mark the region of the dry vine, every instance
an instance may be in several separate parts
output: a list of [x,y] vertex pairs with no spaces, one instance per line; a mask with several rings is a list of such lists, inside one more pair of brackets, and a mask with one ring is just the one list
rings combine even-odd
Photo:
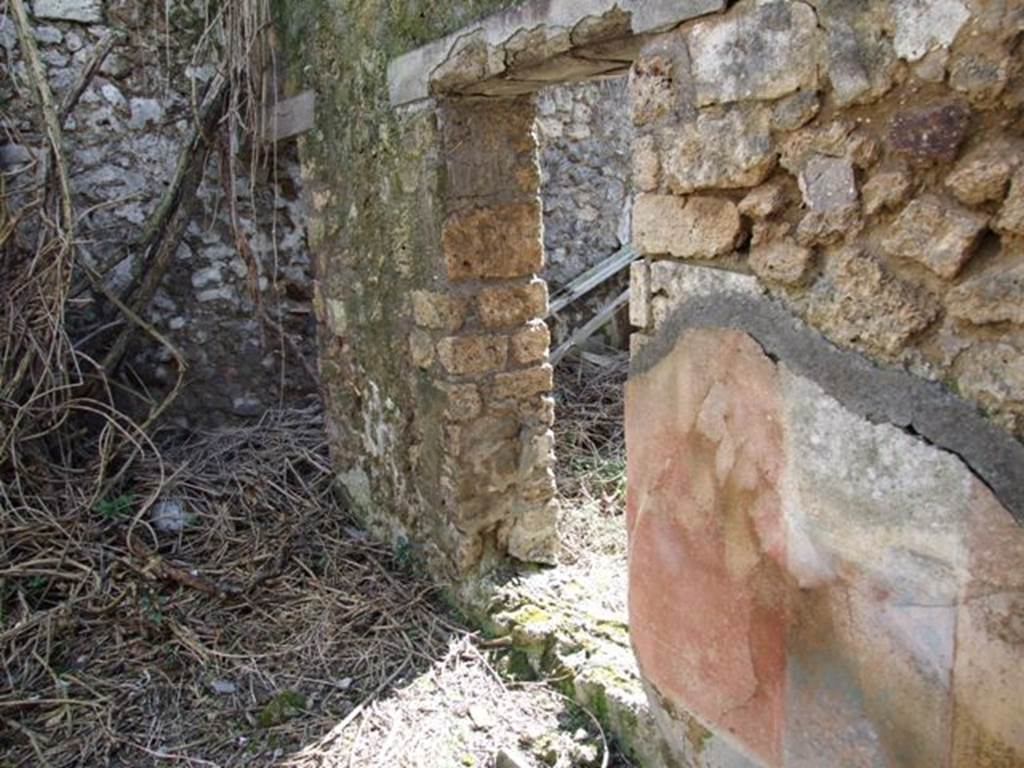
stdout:
[[[196,60],[217,62],[220,70],[204,93],[194,94],[194,128],[180,155],[175,175],[133,246],[143,269],[124,294],[115,294],[91,263],[79,232],[80,216],[70,182],[63,130],[96,72],[121,39],[116,32],[105,37],[62,100],[55,98],[34,38],[25,0],[7,0],[0,8],[15,27],[30,103],[7,105],[33,117],[35,134],[41,138],[36,166],[13,177],[0,176],[0,723],[0,754],[10,733],[16,735],[15,753],[28,749],[25,765],[94,764],[80,755],[86,730],[108,756],[126,743],[111,727],[82,716],[118,706],[118,695],[90,687],[84,674],[63,672],[73,663],[76,635],[107,620],[116,632],[119,618],[137,612],[141,583],[150,579],[221,600],[229,593],[164,558],[167,547],[148,522],[152,506],[172,485],[153,436],[158,419],[178,394],[188,361],[144,317],[193,212],[196,194],[213,152],[228,148],[227,198],[234,201],[239,137],[257,135],[273,74],[267,39],[269,21],[267,0],[231,0],[207,8],[208,26],[196,49]],[[177,384],[159,402],[132,395],[130,413],[118,371],[134,338],[143,333],[168,349],[177,363]],[[75,301],[83,286],[92,290],[102,308],[98,325],[74,324]],[[258,271],[234,217],[236,239],[253,275]],[[307,444],[283,462],[306,460],[321,447]],[[17,121],[0,110],[0,124],[10,136]],[[322,509],[325,497],[313,494],[311,503]],[[140,415],[136,404],[149,403]]]

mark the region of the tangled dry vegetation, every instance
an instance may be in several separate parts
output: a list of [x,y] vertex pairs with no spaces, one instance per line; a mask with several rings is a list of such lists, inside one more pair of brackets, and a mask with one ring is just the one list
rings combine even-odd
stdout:
[[[405,673],[409,675],[445,655],[452,637],[466,635],[432,603],[430,587],[401,568],[392,555],[352,528],[333,493],[322,425],[317,412],[295,411],[268,415],[254,426],[200,435],[155,457],[138,460],[131,477],[139,495],[161,494],[162,504],[136,522],[137,497],[116,497],[88,510],[20,508],[3,517],[5,615],[0,641],[5,684],[0,703],[6,734],[0,742],[0,761],[13,765],[272,765],[360,713],[363,705]],[[125,541],[133,525],[150,552],[143,558]]]
[[556,398],[555,446],[557,462],[556,469],[562,512],[560,531],[564,551],[563,559],[577,567],[609,567],[607,562],[600,565],[592,561],[596,558],[619,560],[624,573],[626,552],[625,511],[625,468],[624,389],[628,371],[628,354],[609,348],[599,352],[587,351],[563,359],[555,370]]

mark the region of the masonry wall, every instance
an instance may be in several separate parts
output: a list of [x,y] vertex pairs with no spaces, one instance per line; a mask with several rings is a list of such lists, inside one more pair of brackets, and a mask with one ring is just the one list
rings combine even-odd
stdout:
[[[279,404],[304,402],[316,395],[316,386],[305,366],[315,367],[311,265],[305,241],[301,179],[294,143],[283,143],[250,174],[249,157],[238,157],[237,198],[240,233],[250,245],[259,267],[258,289],[264,309],[281,322],[293,341],[286,343],[259,319],[247,271],[229,220],[226,191],[217,151],[201,186],[196,211],[171,266],[144,317],[179,348],[189,365],[184,387],[167,418],[182,428],[246,421]],[[142,271],[141,256],[133,244],[170,180],[192,124],[192,87],[201,92],[215,72],[211,63],[192,61],[193,47],[205,25],[201,3],[81,2],[31,2],[34,35],[52,88],[58,100],[70,89],[103,37],[114,30],[122,36],[89,85],[65,127],[73,193],[80,218],[79,233],[81,258],[105,275],[107,285],[120,295]],[[43,144],[28,109],[33,102],[12,21],[4,15],[0,19],[0,65],[10,77],[0,78],[0,98],[6,120],[0,143],[0,163],[10,194],[35,181]],[[156,397],[170,390],[177,378],[176,366],[167,350],[141,334],[128,356],[128,380]],[[110,321],[96,297],[87,289],[79,294],[70,319],[82,336]]]
[[[697,22],[649,47],[637,61],[632,74],[633,116],[637,129],[634,180],[640,194],[634,211],[634,241],[641,251],[755,273],[771,293],[835,342],[882,361],[900,363],[927,378],[943,381],[986,410],[997,422],[1020,436],[1024,411],[1024,328],[1021,254],[1024,250],[1021,104],[1024,96],[1019,38],[1024,19],[1020,4],[948,1],[913,3],[738,3],[727,16]],[[649,318],[638,306],[637,325],[647,327],[664,313],[664,300],[655,297]],[[636,280],[648,279],[641,266]]]
[[[488,105],[471,100],[434,101],[394,111],[388,100],[387,64],[393,57],[501,7],[499,2],[330,3],[309,0],[279,5],[279,20],[295,81],[318,91],[317,127],[301,143],[310,207],[310,239],[317,263],[316,305],[320,327],[320,363],[334,459],[341,483],[354,509],[374,530],[444,581],[490,570],[513,552],[522,559],[551,559],[554,513],[546,503],[554,491],[547,466],[550,370],[541,364],[547,351],[546,330],[527,321],[544,313],[547,292],[531,279],[543,260],[533,99]],[[533,510],[535,538],[515,521]]]
[[1024,447],[1021,443],[1024,355],[1021,206],[1024,189],[1022,4],[924,0],[912,3],[740,2],[652,41],[634,62],[630,89],[635,126],[633,242],[647,257],[632,270],[633,365],[627,399],[631,638],[674,761],[681,765],[1024,766],[1020,622],[1024,601]]
[[[541,173],[541,196],[544,214],[544,240],[546,260],[540,275],[548,284],[552,294],[629,243],[632,202],[632,122],[628,107],[626,75],[552,86],[537,92],[537,131]],[[549,323],[556,346],[626,288],[629,275],[623,272],[556,314]],[[614,321],[606,327],[613,341],[625,345],[629,330],[623,311],[621,327]]]
[[541,173],[541,196],[544,208],[544,241],[547,258],[541,275],[554,291],[630,242],[629,218],[631,210],[631,142],[632,126],[628,106],[626,76],[612,78],[555,86],[539,91],[537,95],[537,128]]

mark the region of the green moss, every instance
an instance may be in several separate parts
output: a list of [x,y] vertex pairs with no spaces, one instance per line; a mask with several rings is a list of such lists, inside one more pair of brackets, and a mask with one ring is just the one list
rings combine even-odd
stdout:
[[262,709],[259,714],[257,720],[260,727],[267,728],[281,724],[301,714],[306,706],[306,698],[302,693],[292,690],[283,690],[275,695]]
[[543,625],[549,624],[553,618],[550,613],[536,605],[532,604],[526,604],[518,609],[507,614],[507,620],[514,625],[524,627]]

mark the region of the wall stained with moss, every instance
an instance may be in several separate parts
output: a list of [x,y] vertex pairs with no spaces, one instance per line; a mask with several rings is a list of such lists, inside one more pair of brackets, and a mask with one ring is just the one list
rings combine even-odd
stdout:
[[[274,11],[292,89],[312,88],[317,94],[316,127],[303,138],[301,150],[310,211],[309,231],[317,275],[316,306],[320,328],[320,364],[335,463],[355,509],[377,533],[410,555],[449,569],[442,550],[459,535],[435,511],[440,505],[440,418],[430,418],[445,407],[445,398],[427,376],[410,374],[407,343],[411,328],[409,299],[412,289],[429,285],[441,268],[440,242],[441,212],[435,208],[442,179],[437,153],[438,131],[434,111],[405,112],[393,110],[388,101],[387,64],[393,58],[514,3],[498,0],[277,0]],[[426,549],[408,543],[433,541]]]

